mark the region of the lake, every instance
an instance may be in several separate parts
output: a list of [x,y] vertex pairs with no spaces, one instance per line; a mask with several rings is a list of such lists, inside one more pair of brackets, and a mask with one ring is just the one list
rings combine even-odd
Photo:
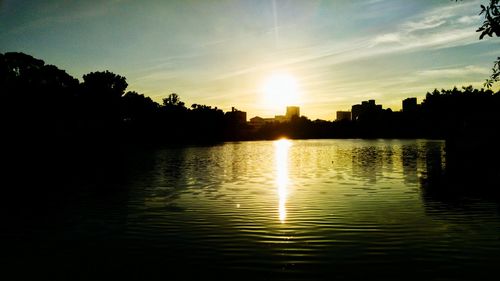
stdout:
[[16,270],[20,280],[27,275],[42,276],[47,275],[54,279],[91,280],[111,278],[172,280],[205,279],[212,277],[252,280],[377,279],[469,280],[492,279],[500,271],[500,205],[496,197],[474,192],[465,192],[446,177],[447,166],[444,141],[426,140],[280,140],[269,141],[224,143],[220,145],[167,148],[132,154],[123,161],[123,175],[118,179],[109,178],[104,182],[98,183],[100,190],[81,188],[52,206],[47,202],[48,212],[35,213],[16,218],[17,226],[4,230],[2,238],[8,244],[3,267]]

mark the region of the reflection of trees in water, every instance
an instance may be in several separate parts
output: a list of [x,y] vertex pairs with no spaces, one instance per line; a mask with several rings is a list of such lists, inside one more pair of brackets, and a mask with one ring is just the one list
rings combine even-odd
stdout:
[[182,169],[185,165],[185,160],[186,148],[179,147],[181,148],[174,148],[162,150],[158,155],[155,165],[154,169],[155,175],[154,175],[158,185],[162,186],[171,187],[175,187],[183,181],[184,173]]
[[404,144],[401,149],[401,158],[403,170],[403,175],[405,184],[414,184],[418,182],[418,155],[419,157],[418,148],[416,145],[408,144]]
[[[179,211],[181,210],[176,201],[189,185],[192,180],[186,172],[186,167],[190,167],[188,158],[190,147],[180,146],[172,146],[160,149],[134,149],[127,152],[127,157],[122,165],[125,166],[126,176],[127,179],[125,183],[127,189],[129,193],[128,211],[132,213],[141,213],[147,210],[149,212]],[[135,222],[139,224],[142,222]]]
[[423,146],[425,153],[425,175],[429,177],[438,177],[442,175],[445,163],[444,162],[443,148],[442,143],[427,142]]
[[[225,148],[223,158],[225,167],[229,167],[226,171],[226,180],[230,182],[235,182],[241,180],[242,176],[247,175],[249,170],[249,165],[253,165],[248,161],[252,159],[247,156],[252,155],[252,151],[251,146],[246,145],[242,145],[238,143],[231,143],[228,149]],[[254,169],[256,168],[252,167]]]
[[186,151],[185,162],[182,169],[186,180],[186,184],[191,188],[196,188],[207,196],[209,197],[216,196],[218,189],[220,185],[218,184],[225,175],[223,150],[224,150],[222,146],[214,146],[209,148],[201,146],[203,147],[191,147]]
[[224,178],[226,172],[224,160],[225,154],[221,146],[184,146],[180,147],[172,147],[157,151],[157,154],[154,159],[154,166],[141,177],[150,179],[145,188],[138,187],[144,190],[144,199],[148,206],[156,208],[170,208],[179,209],[175,202],[187,189],[194,188],[192,194],[205,193],[209,196],[216,193],[218,185],[214,182]]
[[369,183],[374,185],[377,181],[377,174],[380,174],[381,170],[382,170],[383,160],[381,156],[381,153],[377,147],[373,146],[368,146],[366,147],[357,147],[353,148],[352,153],[352,171],[354,176],[365,179]]
[[445,165],[444,156],[444,141],[422,141],[416,140],[416,141],[402,145],[400,155],[404,180],[405,184],[419,184],[422,177],[424,178],[428,176],[428,174],[441,173]]
[[[221,188],[230,188],[234,184],[250,184],[254,181],[269,180],[264,178],[263,171],[270,172],[267,161],[272,160],[269,155],[269,145],[263,145],[252,143],[227,143],[223,145],[171,147],[151,152],[149,168],[139,173],[136,177],[137,186],[132,188],[137,193],[136,197],[148,202],[148,205],[158,207],[182,203],[178,200],[184,193],[196,197],[201,196],[207,199],[216,199],[222,196]],[[249,175],[262,174],[262,177],[248,178]]]
[[383,177],[385,173],[392,173],[394,169],[394,145],[390,144],[381,146],[380,144],[375,143],[372,145],[355,146],[352,150],[352,168],[353,176],[365,179],[370,184],[376,184],[379,178]]
[[477,207],[478,201],[481,206],[486,206],[490,203],[498,209],[500,200],[500,190],[497,189],[498,181],[492,177],[491,166],[487,169],[481,169],[482,164],[479,162],[479,158],[472,159],[466,158],[460,158],[450,153],[446,154],[440,153],[438,148],[430,146],[426,148],[426,164],[420,180],[423,203],[427,211],[431,213],[442,210],[459,211],[466,211],[471,208]]
[[246,155],[251,152],[241,150],[249,149],[246,146],[226,144],[224,145],[202,146],[191,146],[182,148],[170,149],[164,151],[157,161],[155,169],[158,175],[157,180],[158,184],[167,187],[178,188],[182,189],[189,188],[197,188],[201,192],[206,192],[211,193],[216,192],[223,182],[228,181],[233,182],[238,180],[242,175],[246,174],[248,162],[247,159],[242,159],[240,155]]
[[399,149],[395,146],[385,146],[374,144],[355,146],[351,152],[352,157],[351,161],[353,176],[363,179],[370,184],[375,184],[387,175],[396,171],[402,171],[405,183],[419,183],[425,192],[432,193],[446,191],[443,195],[460,192],[483,194],[499,193],[495,187],[499,184],[492,175],[497,175],[497,165],[490,163],[480,163],[478,159],[460,158],[446,153],[444,141],[416,141],[402,141]]

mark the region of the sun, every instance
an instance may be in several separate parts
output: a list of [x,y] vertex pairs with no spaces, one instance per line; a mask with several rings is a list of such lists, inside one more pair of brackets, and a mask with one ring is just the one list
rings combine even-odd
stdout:
[[292,76],[286,73],[274,73],[267,77],[264,81],[262,88],[263,100],[264,105],[271,108],[276,109],[282,109],[286,106],[291,105],[297,105],[299,101],[299,90],[297,80]]

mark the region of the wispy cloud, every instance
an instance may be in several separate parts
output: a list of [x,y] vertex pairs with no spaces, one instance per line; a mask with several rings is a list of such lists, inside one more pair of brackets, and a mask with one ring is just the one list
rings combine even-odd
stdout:
[[255,72],[259,72],[277,68],[305,65],[305,67],[320,67],[331,66],[389,54],[416,52],[424,50],[448,48],[479,43],[476,30],[479,17],[470,15],[478,5],[477,0],[470,3],[461,3],[437,7],[415,16],[390,30],[365,37],[348,39],[340,43],[333,38],[329,40],[324,40],[322,44],[282,50],[278,50],[272,61],[256,62],[250,64],[219,75],[216,80],[227,79]]
[[395,32],[396,33],[389,33],[383,34],[378,36],[373,39],[373,43],[376,45],[387,43],[391,43],[398,42],[398,44],[401,40],[401,36],[400,34]]
[[474,74],[481,74],[485,75],[489,74],[490,70],[488,68],[475,66],[476,65],[467,65],[469,66],[462,67],[448,68],[434,69],[418,71],[416,74],[419,76],[430,77],[455,77],[468,76]]
[[32,19],[27,21],[21,22],[14,28],[6,30],[2,30],[0,25],[0,34],[18,34],[31,29],[39,29],[54,25],[77,21],[102,16],[108,14],[117,5],[126,0],[107,0],[103,1],[88,2],[68,1],[63,3],[53,2],[43,3],[45,2],[33,2],[36,4],[30,5],[26,5],[28,8],[33,10]]
[[471,16],[470,13],[478,4],[476,0],[474,2],[452,5],[438,7],[417,16],[400,25],[397,30],[378,35],[372,40],[373,47],[388,43],[398,43],[397,49],[391,51],[414,49],[418,49],[430,47],[435,47],[442,48],[469,44],[477,41],[477,35],[475,32],[476,27],[479,20],[479,16]]

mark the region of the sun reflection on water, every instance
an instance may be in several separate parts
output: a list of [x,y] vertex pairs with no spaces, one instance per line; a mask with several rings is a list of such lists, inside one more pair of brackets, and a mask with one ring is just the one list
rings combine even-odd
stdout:
[[276,150],[276,182],[279,200],[279,208],[278,206],[279,214],[280,223],[284,223],[286,218],[286,201],[288,190],[289,181],[288,174],[288,151],[292,144],[290,140],[285,139],[281,139],[274,142]]

